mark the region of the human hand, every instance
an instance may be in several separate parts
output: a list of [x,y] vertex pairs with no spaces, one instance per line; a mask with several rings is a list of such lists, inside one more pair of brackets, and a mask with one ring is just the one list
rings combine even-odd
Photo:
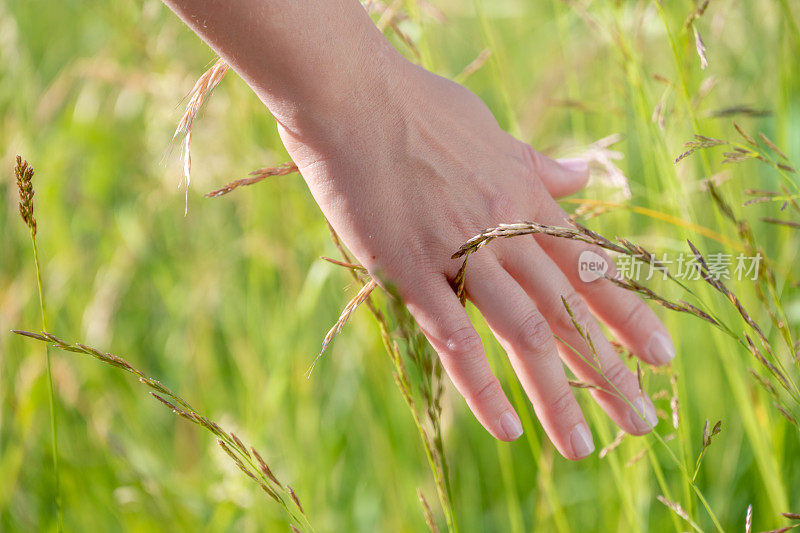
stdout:
[[[450,257],[470,237],[499,223],[531,220],[555,226],[570,226],[569,218],[553,199],[579,190],[588,178],[588,166],[580,161],[554,161],[502,131],[484,103],[466,88],[432,74],[397,57],[387,62],[348,109],[336,104],[331,113],[304,117],[279,127],[282,138],[325,216],[352,252],[382,286],[394,286],[436,351],[448,375],[482,425],[498,439],[510,441],[522,435],[521,422],[489,367],[479,336],[451,286],[462,262]],[[631,351],[648,364],[666,364],[675,354],[668,332],[641,299],[603,279],[587,283],[578,279],[578,256],[587,249],[604,256],[600,249],[583,243],[539,235],[496,240],[469,260],[465,281],[466,296],[474,303],[506,352],[547,434],[565,458],[582,459],[594,451],[591,433],[569,386],[562,362],[584,381],[615,392],[590,391],[614,423],[631,434],[646,434],[657,421],[652,402],[641,394],[637,379],[617,356],[594,317],[602,320]],[[593,339],[603,377],[586,362],[595,360],[562,304],[562,296]]]

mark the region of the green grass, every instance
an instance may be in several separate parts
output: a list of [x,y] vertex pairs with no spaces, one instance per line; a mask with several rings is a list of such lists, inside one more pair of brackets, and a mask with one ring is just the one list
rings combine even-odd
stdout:
[[[208,101],[195,124],[189,214],[184,219],[179,162],[166,149],[181,112],[180,101],[214,55],[158,2],[8,2],[0,4],[0,198],[0,425],[0,531],[56,530],[57,517],[45,359],[42,345],[7,333],[11,329],[38,330],[41,319],[29,235],[17,212],[12,158],[19,152],[35,166],[37,239],[51,333],[121,355],[263,452],[280,479],[293,485],[317,531],[421,531],[426,528],[416,491],[420,487],[444,528],[432,478],[412,419],[391,378],[393,368],[369,312],[359,308],[307,380],[305,372],[356,286],[346,272],[317,258],[337,255],[324,222],[302,181],[296,175],[277,178],[212,201],[201,194],[259,167],[287,160],[271,118],[243,82],[230,73]],[[623,133],[621,166],[634,194],[628,205],[651,209],[738,239],[735,228],[721,216],[699,181],[722,172],[727,179],[719,188],[776,265],[783,309],[795,338],[800,320],[796,262],[800,232],[759,222],[762,216],[792,217],[775,202],[744,207],[744,188],[778,189],[780,173],[757,161],[722,165],[722,148],[713,149],[672,164],[695,133],[742,142],[729,117],[715,118],[712,111],[743,104],[773,112],[767,117],[734,117],[751,135],[763,130],[800,166],[800,10],[792,1],[713,0],[696,24],[708,48],[709,68],[701,71],[692,33],[682,29],[693,3],[618,1],[577,2],[504,0],[465,2],[435,1],[449,19],[442,25],[417,8],[401,27],[419,44],[426,66],[453,77],[488,45],[494,55],[466,84],[486,101],[505,128],[556,156],[614,133]],[[84,355],[51,351],[58,417],[60,491],[65,531],[287,530],[285,516],[228,459],[208,435],[165,410],[135,380]],[[705,532],[715,530],[712,520],[666,449],[653,437],[626,440],[606,457],[568,463],[548,444],[497,343],[483,327],[491,362],[519,409],[527,433],[514,445],[498,444],[477,424],[449,383],[445,393],[443,430],[459,531],[685,531],[691,527],[655,499],[660,494],[680,503]],[[701,449],[703,422],[723,420],[723,429],[706,453],[696,481],[725,531],[742,530],[748,504],[754,507],[754,532],[789,524],[777,513],[800,510],[800,432],[784,420],[746,370],[760,367],[747,350],[703,321],[658,309],[676,338],[681,424],[677,432],[663,419],[660,435],[677,434],[667,445],[691,473]],[[696,232],[628,209],[618,209],[589,222],[605,236],[623,236],[659,252],[685,251],[688,237],[706,253],[732,251]],[[776,347],[781,338],[748,281],[729,283]],[[601,448],[617,431],[583,391],[576,392]],[[691,286],[725,323],[746,330],[732,306],[700,281]],[[669,78],[664,131],[650,117],[667,87],[652,74]],[[658,281],[649,285],[671,299],[687,298],[676,286]],[[645,382],[651,393],[670,386],[668,376],[647,374]],[[692,102],[710,75],[718,82],[695,107]],[[589,188],[580,198],[608,198],[602,188]],[[655,403],[669,413],[669,397]]]

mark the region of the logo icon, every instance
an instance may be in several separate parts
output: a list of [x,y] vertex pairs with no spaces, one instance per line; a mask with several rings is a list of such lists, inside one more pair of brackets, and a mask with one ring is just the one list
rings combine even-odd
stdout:
[[609,265],[607,259],[595,252],[587,250],[581,253],[578,260],[578,274],[581,281],[588,283],[603,278],[609,269]]

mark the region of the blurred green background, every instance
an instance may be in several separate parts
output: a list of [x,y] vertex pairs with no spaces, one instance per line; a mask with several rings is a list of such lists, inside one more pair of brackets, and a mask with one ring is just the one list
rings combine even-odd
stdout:
[[[193,137],[193,179],[186,218],[177,152],[168,148],[185,96],[214,55],[158,1],[0,0],[0,329],[0,531],[48,531],[56,528],[44,346],[9,334],[10,328],[41,329],[28,231],[19,219],[12,167],[17,152],[34,164],[39,248],[52,333],[118,354],[180,393],[198,409],[262,449],[276,473],[295,488],[318,531],[424,531],[416,490],[421,487],[436,510],[433,485],[411,418],[391,379],[391,367],[369,314],[359,309],[308,380],[305,375],[326,333],[355,289],[347,273],[317,259],[335,253],[324,221],[299,176],[280,177],[212,201],[201,195],[258,167],[287,160],[270,115],[244,83],[230,72],[199,115]],[[721,166],[719,150],[672,165],[694,133],[734,139],[733,117],[752,133],[763,131],[800,164],[800,6],[789,0],[713,0],[696,24],[708,49],[709,68],[701,70],[692,32],[682,25],[697,5],[687,0],[663,3],[631,0],[504,0],[482,1],[431,0],[430,4],[404,3],[411,16],[398,26],[418,44],[425,66],[453,78],[486,47],[493,51],[489,62],[464,82],[487,102],[505,128],[551,154],[570,155],[611,134],[621,134],[619,166],[631,182],[631,205],[654,209],[736,238],[735,228],[720,219],[700,181],[713,175],[740,215],[751,221],[760,243],[775,260],[793,333],[800,319],[795,260],[799,243],[797,231],[760,223],[758,217],[778,214],[775,203],[741,208],[747,187],[776,189],[779,175],[758,162]],[[72,531],[288,531],[282,512],[231,464],[209,436],[159,406],[136,380],[85,356],[53,351],[65,529]],[[454,483],[456,511],[463,531],[682,531],[691,528],[656,500],[660,478],[705,531],[714,528],[675,466],[653,438],[629,439],[607,456],[570,464],[556,453],[538,428],[513,445],[496,443],[473,418],[452,388],[445,403],[445,439]],[[799,436],[746,374],[753,356],[694,317],[669,315],[660,310],[676,338],[682,424],[670,445],[692,465],[701,445],[703,421],[722,419],[724,430],[707,453],[697,483],[726,530],[742,530],[747,506],[753,504],[756,529],[788,524],[777,513],[800,510]],[[731,250],[673,224],[619,209],[590,221],[592,229],[629,238],[661,252],[683,251],[688,236],[710,253]],[[582,390],[577,392],[601,448],[616,431]],[[762,325],[769,321],[748,283],[732,284]],[[509,377],[502,353],[487,334],[487,348],[499,376]],[[610,198],[614,192],[595,182],[581,198]],[[766,117],[723,111],[733,105],[771,111]],[[731,324],[736,318],[722,299],[704,293]],[[669,386],[665,375],[646,378],[651,393]],[[686,297],[669,285],[653,284],[673,298]],[[411,58],[415,55],[390,31],[390,39]],[[658,427],[664,437],[675,432],[667,418]],[[656,403],[668,414],[669,397]]]

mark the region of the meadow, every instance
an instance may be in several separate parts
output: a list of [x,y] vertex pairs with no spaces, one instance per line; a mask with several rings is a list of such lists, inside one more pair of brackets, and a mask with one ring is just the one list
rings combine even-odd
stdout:
[[[665,280],[661,274],[628,288],[672,304],[673,310],[651,303],[673,333],[678,355],[668,370],[639,369],[643,386],[653,397],[661,419],[654,435],[620,438],[615,427],[576,382],[576,394],[594,433],[598,451],[582,462],[567,462],[548,443],[499,345],[481,324],[489,360],[522,417],[525,433],[515,444],[498,443],[477,423],[445,376],[440,381],[429,349],[392,299],[374,291],[368,304],[357,307],[308,375],[328,331],[366,280],[363,274],[319,258],[344,259],[300,176],[275,176],[214,199],[203,195],[255,170],[287,162],[273,119],[243,81],[230,71],[203,104],[192,129],[192,186],[182,189],[181,141],[171,142],[195,81],[217,58],[157,0],[130,2],[1,0],[0,5],[0,432],[0,531],[68,531],[290,531],[390,531],[444,531],[739,531],[766,531],[798,524],[800,509],[800,379],[797,338],[800,334],[800,281],[796,264],[800,239],[800,31],[800,5],[791,0],[674,0],[408,0],[374,4],[374,19],[401,52],[439,74],[460,81],[485,100],[503,127],[551,156],[584,156],[593,162],[590,187],[561,203],[578,221],[619,247],[614,257],[634,257],[648,269],[648,254],[686,255],[700,266],[693,279]],[[116,355],[172,390],[203,415],[257,448],[276,478],[296,491],[306,518],[290,515],[240,470],[203,424],[177,416],[147,393],[159,388],[85,353],[71,353],[9,330],[43,331],[29,228],[20,218],[14,168],[17,153],[34,165],[36,239],[49,334]],[[757,278],[706,280],[698,256],[763,254]],[[406,386],[434,448],[432,460],[395,380],[399,367],[408,370]],[[50,357],[58,440],[58,485],[54,473],[47,353]]]

